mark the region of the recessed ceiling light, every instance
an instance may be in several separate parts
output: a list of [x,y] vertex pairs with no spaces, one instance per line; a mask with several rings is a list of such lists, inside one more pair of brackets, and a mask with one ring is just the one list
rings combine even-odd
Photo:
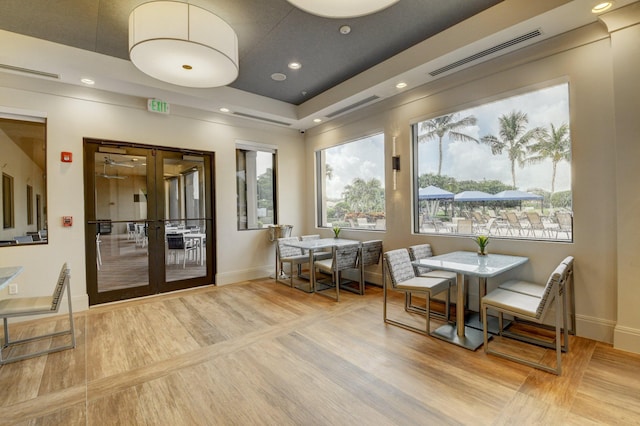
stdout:
[[276,81],[282,81],[286,80],[287,76],[285,74],[281,73],[273,73],[271,76],[272,79]]
[[95,83],[95,81],[91,79],[87,78],[83,78],[82,77],[81,82],[87,85],[94,85]]
[[611,8],[613,4],[613,1],[602,1],[604,2],[600,2],[594,6],[591,10],[592,13],[601,13]]
[[401,89],[407,87],[407,83],[403,82],[401,82],[396,84],[396,88]]
[[301,68],[302,66],[300,62],[292,62],[288,64],[288,66],[290,69],[297,70]]
[[224,107],[223,107],[218,110],[224,113],[227,113],[231,111],[228,108]]
[[315,123],[319,123],[322,122],[322,119],[318,118],[316,118],[313,120]]
[[340,27],[339,30],[341,34],[346,35],[350,33],[351,31],[351,27],[348,25],[344,25]]

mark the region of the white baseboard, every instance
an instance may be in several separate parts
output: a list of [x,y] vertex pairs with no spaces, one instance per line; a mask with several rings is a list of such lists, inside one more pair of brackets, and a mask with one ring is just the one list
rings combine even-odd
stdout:
[[275,273],[273,264],[268,266],[257,267],[240,270],[230,271],[216,274],[216,285],[221,286],[243,281],[267,277],[272,275]]
[[621,350],[635,353],[640,354],[640,330],[622,326],[617,325],[614,330],[614,340],[613,338],[614,347]]

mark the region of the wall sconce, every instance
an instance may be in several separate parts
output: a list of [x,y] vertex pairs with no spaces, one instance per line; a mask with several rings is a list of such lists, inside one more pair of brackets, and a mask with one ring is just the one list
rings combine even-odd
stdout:
[[397,173],[400,169],[400,158],[396,153],[396,138],[394,135],[393,139],[392,154],[392,159],[393,181],[393,189],[396,190],[397,188]]

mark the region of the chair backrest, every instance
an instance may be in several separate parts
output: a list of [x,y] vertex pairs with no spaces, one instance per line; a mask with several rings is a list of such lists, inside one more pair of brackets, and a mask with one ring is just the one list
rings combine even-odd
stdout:
[[540,217],[537,212],[526,212],[527,217],[533,229],[544,229],[544,226]]
[[411,263],[411,260],[407,249],[402,248],[386,252],[384,255],[384,261],[390,276],[393,287],[395,287],[400,283],[415,277],[415,273]]
[[293,257],[294,256],[299,256],[303,254],[302,250],[300,248],[292,247],[285,244],[292,242],[297,242],[299,241],[298,237],[285,237],[283,238],[277,238],[277,244],[278,256],[281,258]]
[[61,270],[55,287],[52,296],[52,300],[51,311],[57,312],[60,306],[60,302],[64,293],[65,287],[67,287],[67,291],[70,291],[69,287],[70,273],[70,269],[68,268],[66,263],[64,263]]
[[[306,235],[300,236],[300,240],[303,241],[318,240],[320,239],[320,235],[318,234],[314,234],[312,235]],[[302,249],[302,253],[304,254],[308,254],[309,250],[305,249]]]
[[521,225],[519,220],[515,213],[513,212],[507,212],[506,215],[508,221],[511,226],[517,228],[517,229],[521,229]]
[[459,219],[457,223],[457,232],[461,234],[473,234],[473,223],[471,219]]
[[382,253],[382,240],[370,240],[362,243],[361,252],[361,259],[360,261],[362,266],[365,267],[378,264],[380,260]]
[[573,256],[567,256],[562,262],[562,264],[566,265],[565,276],[562,281],[561,285],[559,289],[559,295],[563,295],[567,285],[573,278],[573,264],[574,260]]
[[33,241],[41,241],[41,237],[39,232],[38,231],[34,231],[32,232],[26,232],[26,235],[31,236]]
[[341,271],[347,269],[357,268],[358,264],[358,260],[360,252],[360,243],[354,243],[356,244],[351,244],[334,247],[332,267],[332,270],[337,271]]
[[475,211],[472,212],[473,218],[474,219],[475,219],[478,224],[483,224],[487,222],[487,221],[483,215],[479,212]]
[[571,230],[572,228],[572,218],[571,214],[564,212],[556,212],[556,218],[557,218],[560,229],[567,230]]
[[[421,244],[419,245],[410,246],[408,250],[409,251],[410,259],[414,261],[434,256],[430,244]],[[414,266],[414,271],[416,275],[428,272],[432,269],[424,266]]]
[[33,242],[33,237],[30,235],[26,235],[24,236],[18,236],[14,237],[14,241],[15,240],[17,244]]
[[185,248],[185,246],[184,235],[180,234],[168,234],[166,235],[167,241],[167,245],[168,249],[176,249],[181,250]]
[[554,300],[556,294],[559,294],[559,290],[566,275],[567,265],[561,262],[551,274],[545,286],[543,294],[536,310],[536,318],[540,319],[545,317],[553,300]]

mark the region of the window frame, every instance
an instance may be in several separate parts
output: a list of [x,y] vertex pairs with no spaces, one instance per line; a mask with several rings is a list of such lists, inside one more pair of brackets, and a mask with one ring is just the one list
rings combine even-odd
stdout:
[[[235,151],[236,167],[236,189],[237,203],[236,210],[237,220],[236,222],[238,231],[248,231],[265,229],[270,225],[274,225],[278,224],[278,204],[277,181],[277,146],[245,141],[236,141]],[[273,223],[263,224],[263,226],[253,227],[249,227],[249,220],[246,221],[246,227],[242,227],[241,202],[242,199],[247,200],[246,170],[239,170],[239,152],[251,152],[271,154],[272,186]],[[241,195],[241,181],[240,172],[245,172],[244,199]],[[248,207],[245,201],[245,217],[248,217]],[[256,175],[256,186],[258,177],[260,176]],[[245,168],[246,166],[246,155],[245,157]],[[258,216],[256,211],[256,221]],[[256,209],[258,208],[256,203]]]
[[[384,190],[383,199],[384,214],[386,222],[386,198],[387,194],[386,179],[386,134],[383,128],[363,135],[355,137],[345,141],[317,149],[314,154],[314,162],[315,170],[314,170],[316,197],[316,227],[323,229],[331,228],[323,222],[324,209],[326,208],[323,201],[323,189],[326,176],[326,172],[321,172],[326,169],[323,165],[323,153],[330,149],[362,141],[366,139],[381,136],[382,138],[382,173],[380,181],[382,189]],[[378,228],[364,227],[359,226],[345,228],[351,231],[363,231],[386,232],[386,223],[383,229]]]
[[[447,108],[445,112],[439,111],[434,115],[424,116],[410,123],[412,166],[412,186],[411,190],[412,198],[412,233],[418,235],[457,237],[467,238],[481,235],[481,233],[466,234],[446,233],[435,231],[422,231],[420,223],[421,214],[419,197],[420,183],[420,163],[418,126],[424,122],[449,115],[453,115],[496,103],[508,101],[512,98],[523,96],[559,86],[566,86],[567,119],[565,123],[567,127],[569,146],[569,156],[572,156],[574,145],[571,129],[570,82],[566,79],[556,80],[544,82],[511,90],[507,92],[460,104]],[[571,199],[569,211],[571,218],[571,226],[569,233],[556,223],[561,230],[556,232],[555,236],[551,237],[551,227],[546,238],[543,233],[541,237],[537,237],[534,231],[532,235],[491,234],[491,238],[518,241],[539,241],[555,243],[574,243],[573,206],[574,180],[570,179],[570,186],[568,190],[552,192],[547,191],[550,197],[558,193],[569,192]],[[442,174],[442,176],[451,177],[459,182],[464,182],[472,180],[483,181],[482,176],[475,179],[461,179],[454,176],[449,176]],[[568,163],[570,177],[572,177],[574,164],[569,158]],[[568,208],[562,206],[554,208],[552,204],[543,208],[562,210]],[[559,236],[566,232],[566,239]],[[498,118],[505,113],[500,113],[494,118]],[[550,121],[547,125],[558,124]],[[517,200],[505,200],[514,203]],[[524,110],[526,114],[532,112]],[[526,211],[520,208],[521,213]],[[542,202],[547,201],[546,197]]]

